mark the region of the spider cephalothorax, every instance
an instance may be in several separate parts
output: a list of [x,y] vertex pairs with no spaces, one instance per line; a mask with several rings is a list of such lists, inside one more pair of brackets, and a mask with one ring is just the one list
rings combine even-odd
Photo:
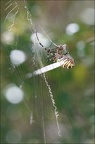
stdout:
[[48,60],[55,62],[59,59],[61,59],[63,56],[64,47],[61,45],[58,46],[54,49],[47,48],[49,49],[45,48],[45,49],[47,52],[47,56]]

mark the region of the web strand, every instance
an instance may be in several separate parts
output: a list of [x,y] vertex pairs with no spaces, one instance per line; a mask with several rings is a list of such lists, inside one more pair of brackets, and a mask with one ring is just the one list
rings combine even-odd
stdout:
[[[16,16],[17,15],[19,11],[17,10],[19,9],[18,5],[16,1],[12,1],[10,0],[10,1],[6,3],[7,8],[6,6],[5,11],[8,10],[10,9],[8,8],[12,8],[10,7],[14,4],[16,5],[10,10],[5,19],[5,21],[7,20],[9,16],[13,11],[14,14],[10,17],[13,18],[14,18],[12,23],[10,27],[8,27],[9,31],[11,31],[13,26],[14,26],[15,22]],[[60,133],[58,118],[59,114],[58,115],[57,107],[56,107],[52,92],[50,85],[49,85],[47,80],[45,76],[45,74],[43,74],[43,76],[44,80],[49,92],[53,107],[54,107],[55,114],[56,120],[58,131],[58,135],[61,136]],[[37,32],[34,25],[32,21],[32,17],[30,13],[26,4],[26,1],[24,0],[25,7],[24,7],[26,10],[27,15],[27,19],[31,25],[34,32],[37,34]],[[19,67],[14,65],[13,64],[14,77],[16,77],[20,83],[21,79],[21,77],[20,77],[22,74],[22,70],[20,68],[16,69],[16,67]],[[44,113],[43,110],[45,108],[42,108],[42,116],[43,128],[44,140],[45,144],[46,144],[46,140],[45,127]],[[31,109],[26,100],[24,98],[24,102],[27,109],[30,114],[30,123],[31,125],[32,121]],[[57,46],[49,37],[41,26],[38,23],[38,25],[44,33],[50,42],[55,46]],[[41,58],[39,54],[37,54],[38,57],[37,58],[39,63],[42,68],[43,66],[43,64]],[[19,87],[21,90],[25,82],[24,80],[20,86]],[[34,98],[37,97],[36,91],[36,87],[34,90]],[[34,57],[33,58],[33,63],[36,64]],[[18,44],[18,40],[16,40],[16,47]],[[34,76],[33,78],[32,78],[34,82],[35,80]],[[38,35],[37,38],[39,42],[40,43],[39,39],[38,39]],[[35,52],[36,54],[36,51]],[[31,85],[30,86],[31,88]]]

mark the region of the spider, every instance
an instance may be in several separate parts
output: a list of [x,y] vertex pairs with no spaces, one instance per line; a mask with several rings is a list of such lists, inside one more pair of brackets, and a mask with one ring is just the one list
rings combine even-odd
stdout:
[[62,45],[56,45],[55,43],[51,43],[55,46],[55,49],[45,48],[41,42],[40,41],[37,34],[37,30],[36,32],[36,36],[40,46],[44,48],[47,52],[47,58],[49,61],[56,62],[60,61],[65,60],[64,65],[63,63],[63,68],[65,68],[69,69],[75,66],[74,60],[70,55],[68,51],[66,49],[66,44]]

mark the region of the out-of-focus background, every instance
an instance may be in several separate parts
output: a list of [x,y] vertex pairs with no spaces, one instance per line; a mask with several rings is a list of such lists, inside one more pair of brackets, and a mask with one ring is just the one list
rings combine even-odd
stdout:
[[[35,143],[39,144],[46,143],[74,144],[78,143],[89,144],[94,144],[95,127],[94,98],[94,72],[95,74],[94,65],[94,49],[95,45],[94,32],[94,12],[95,12],[93,0],[89,1],[80,1],[82,0],[74,1],[69,1],[60,0],[56,1],[52,0],[48,1],[32,0],[30,1],[18,0],[1,0],[1,51],[0,49],[1,57],[1,127],[1,143],[29,143],[33,144]],[[51,43],[50,39],[57,44],[67,44],[68,49],[71,55],[75,61],[75,67],[71,69],[64,69],[60,67],[46,73],[46,77],[49,87],[46,86],[44,75],[27,78],[27,75],[35,70],[41,68],[41,65],[45,66],[51,64],[47,60],[46,55],[44,50],[38,43],[35,34],[35,30],[39,31],[38,32],[39,40],[45,47],[50,48],[54,47]],[[52,103],[51,98],[52,94],[59,114],[58,121],[61,137],[58,136],[58,127],[55,115],[55,110]]]

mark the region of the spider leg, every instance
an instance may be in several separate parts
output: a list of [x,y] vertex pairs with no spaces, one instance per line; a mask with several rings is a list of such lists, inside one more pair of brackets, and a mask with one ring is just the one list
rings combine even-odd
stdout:
[[37,30],[36,32],[36,36],[40,46],[44,48],[47,52],[47,59],[51,61],[56,62],[57,60],[57,59],[61,58],[61,56],[59,50],[61,47],[60,47],[56,45],[56,49],[52,50],[54,49],[51,50],[49,47],[48,49],[43,46],[43,45],[39,40],[37,33]]
[[49,47],[48,49],[46,48],[44,49],[48,52],[46,53],[50,53],[51,51]]
[[38,37],[37,31],[36,30],[36,35],[39,45],[45,49],[46,49],[40,41]]

